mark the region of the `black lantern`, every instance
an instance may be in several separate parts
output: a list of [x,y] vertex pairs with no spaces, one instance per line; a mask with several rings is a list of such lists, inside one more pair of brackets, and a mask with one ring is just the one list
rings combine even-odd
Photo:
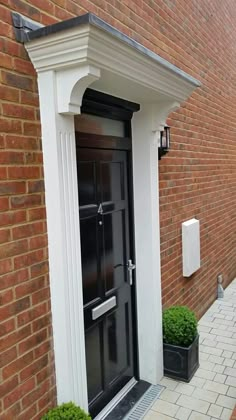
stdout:
[[158,159],[160,160],[162,156],[163,156],[169,151],[170,145],[170,128],[169,126],[165,126],[163,130],[160,133],[160,142],[158,152]]

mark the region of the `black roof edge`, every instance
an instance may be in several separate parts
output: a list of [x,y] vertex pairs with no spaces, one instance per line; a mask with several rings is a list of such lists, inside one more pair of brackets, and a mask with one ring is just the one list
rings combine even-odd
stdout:
[[16,40],[22,43],[23,43],[29,40],[29,38],[28,34],[42,28],[44,26],[16,12],[11,12],[12,17],[14,30],[16,38]]

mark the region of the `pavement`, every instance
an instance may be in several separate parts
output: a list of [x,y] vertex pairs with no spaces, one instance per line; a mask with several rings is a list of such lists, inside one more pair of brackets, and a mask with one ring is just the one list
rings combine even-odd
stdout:
[[200,366],[192,379],[189,383],[185,383],[164,377],[159,383],[165,387],[158,400],[154,403],[149,412],[145,416],[144,420],[167,420],[171,419],[188,420],[212,420],[217,419],[226,420],[230,419],[236,404],[236,278],[224,292],[224,298],[216,300],[199,322],[198,329],[200,336]]

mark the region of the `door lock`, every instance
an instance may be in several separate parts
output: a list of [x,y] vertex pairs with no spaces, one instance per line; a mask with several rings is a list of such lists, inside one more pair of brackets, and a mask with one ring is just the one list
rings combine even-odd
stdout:
[[129,283],[131,287],[133,283],[133,271],[136,267],[135,264],[132,263],[132,259],[129,259],[128,262],[127,266],[129,275]]

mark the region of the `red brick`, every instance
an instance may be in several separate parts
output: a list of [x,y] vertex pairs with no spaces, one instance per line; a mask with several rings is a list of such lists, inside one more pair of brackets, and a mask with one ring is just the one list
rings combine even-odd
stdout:
[[5,409],[16,403],[14,402],[20,399],[26,395],[35,388],[35,380],[34,378],[30,378],[30,379],[23,383],[18,385],[18,387],[12,392],[7,395],[4,399],[4,407]]
[[46,350],[41,353],[40,351],[36,351],[35,347],[39,346],[39,344],[43,342],[43,344],[47,343],[45,341],[47,337],[47,331],[48,330],[44,329],[29,337],[25,340],[20,343],[19,346],[19,353],[20,355],[25,353],[34,348],[34,356],[36,359],[41,356],[45,354],[49,351],[49,348],[47,344],[46,346]]
[[[2,182],[0,185],[0,195],[21,194],[26,193],[26,183],[24,182]],[[8,171],[9,173],[9,168]]]
[[22,283],[28,280],[29,278],[29,276],[28,269],[23,269],[21,270],[15,271],[4,275],[4,276],[1,277],[1,286],[2,290],[6,288],[15,286],[20,283]]
[[42,201],[41,196],[40,194],[36,195],[30,194],[32,195],[26,195],[11,197],[10,201],[11,203],[11,207],[16,209],[19,208],[23,208],[27,207],[28,208],[43,204],[40,202]]
[[29,221],[40,220],[46,219],[46,211],[45,207],[38,207],[40,208],[30,209],[28,212]]
[[12,38],[13,31],[12,29],[12,25],[7,24],[2,21],[1,23],[0,32],[0,36],[5,36],[9,38]]
[[12,23],[11,13],[10,10],[6,8],[2,5],[0,5],[0,12],[1,20],[9,24],[13,24]]
[[3,133],[21,133],[22,131],[22,125],[21,121],[16,120],[12,120],[4,118],[0,118],[0,132]]
[[47,329],[45,329],[44,331],[43,329],[41,336],[43,336],[43,331],[44,333],[44,341],[43,339],[42,344],[38,343],[40,344],[38,347],[34,348],[34,357],[37,358],[49,352],[52,346],[51,345],[51,340],[45,341],[47,337]]
[[30,408],[25,410],[19,415],[18,416],[17,420],[27,420],[35,418],[34,416],[36,415],[37,411],[37,405],[35,402],[35,404],[30,407]]
[[3,103],[2,106],[2,110],[3,110],[2,114],[7,117],[11,117],[18,118],[25,120],[33,120],[35,115],[35,112],[33,108],[25,106],[13,104]]
[[34,20],[39,21],[40,19],[40,11],[34,7],[30,6],[32,5],[27,4],[22,1],[16,0],[8,0],[8,3],[11,8],[18,11],[18,13],[22,13],[22,14],[27,16]]
[[1,420],[18,419],[18,417],[21,411],[21,407],[19,402],[17,402],[2,414],[1,415]]
[[7,167],[2,166],[2,168],[0,165],[0,179],[3,180],[7,180]]
[[36,400],[37,400],[43,396],[47,392],[50,390],[50,384],[49,380],[47,380],[39,385],[38,387],[25,397],[22,400],[22,404],[23,408],[25,408],[31,405]]
[[29,164],[42,164],[43,162],[43,156],[41,152],[29,152],[25,154],[26,163]]
[[36,375],[37,383],[38,384],[39,384],[48,378],[50,374],[51,370],[51,366],[48,364],[45,368],[41,369],[41,371]]
[[10,379],[10,380],[3,382],[1,382],[0,387],[0,398],[1,398],[5,395],[10,391],[14,390],[17,387],[18,383],[18,376],[15,376]]
[[55,5],[55,17],[59,19],[60,20],[65,20],[69,19],[74,16],[69,12],[65,10],[60,8]]
[[30,272],[32,277],[37,277],[47,273],[48,271],[48,263],[47,261],[43,261],[43,262],[36,264],[30,268]]
[[[19,223],[22,223],[26,221],[26,211],[22,210],[18,211],[13,211],[5,213],[0,213],[0,226],[6,226]],[[0,271],[1,273],[1,269]]]
[[0,313],[1,319],[6,319],[16,315],[21,312],[30,307],[30,301],[29,297],[25,297],[23,298],[18,300],[7,305],[0,307]]
[[11,259],[4,259],[6,260],[2,260],[0,266],[0,275],[2,275],[9,272],[13,269],[13,263]]
[[[17,166],[13,167],[9,167],[8,170],[8,175],[9,179],[30,179],[39,178],[40,176],[40,168],[35,166]],[[31,192],[36,192],[34,191],[28,191]]]
[[8,319],[7,321],[3,322],[1,322],[0,327],[0,337],[4,337],[3,336],[8,334],[14,330],[15,328],[15,321],[12,317],[12,319]]
[[[15,56],[21,57],[22,56],[22,52],[24,47],[20,44],[14,40],[12,40],[5,38],[6,39],[2,39],[2,46],[1,44],[2,51],[14,57]],[[24,57],[26,54],[27,53],[24,53]]]
[[[30,377],[36,374],[37,373],[48,364],[48,355],[44,355],[44,356],[37,360],[35,362],[28,366],[23,369],[21,373],[20,371],[20,378],[21,380],[25,380]],[[25,406],[27,406],[26,404]],[[28,399],[27,400],[28,402]]]
[[35,150],[40,149],[40,144],[38,139],[33,137],[20,136],[10,135],[6,135],[6,148],[11,149],[16,149],[14,150],[21,149],[19,150],[23,149],[24,151]]
[[0,229],[0,244],[8,242],[11,240],[11,233],[10,229]]
[[48,287],[46,288],[45,288],[33,293],[32,297],[32,301],[33,305],[36,305],[40,303],[40,302],[49,301],[50,297],[50,291]]
[[42,415],[42,414],[46,412],[51,408],[56,406],[57,404],[57,402],[55,396],[56,387],[54,387],[40,399],[38,403],[39,407],[39,408],[41,411],[39,413],[41,417]]
[[13,67],[13,61],[11,57],[1,52],[0,53],[0,67],[8,69],[12,69]]
[[43,233],[45,230],[45,223],[41,222],[34,222],[34,223],[23,225],[17,227],[12,230],[13,235],[13,239],[19,239],[37,235],[40,233]]
[[33,329],[35,333],[37,326],[38,328],[38,323],[41,323],[42,316],[46,313],[47,309],[47,306],[45,302],[38,305],[33,307],[33,308],[21,313],[17,316],[17,324],[18,328],[32,321],[37,320],[37,322],[33,323]]
[[41,136],[41,127],[39,123],[40,122],[27,122],[23,123],[23,134],[30,136],[34,136],[39,137]]
[[1,134],[0,135],[0,148],[2,148],[2,150],[5,146],[5,136]]
[[27,240],[19,240],[21,241],[16,241],[9,243],[6,245],[1,245],[0,248],[0,259],[2,259],[10,257],[24,253],[28,250],[28,244]]
[[22,356],[17,358],[16,360],[9,364],[4,368],[2,370],[2,376],[4,380],[5,380],[17,373],[21,371],[33,361],[33,355],[32,351]]
[[0,353],[0,367],[2,368],[3,366],[8,364],[17,358],[17,352],[16,347],[17,346],[13,347],[12,348]]
[[33,91],[33,79],[29,77],[23,76],[9,72],[3,71],[2,74],[2,79],[4,84],[20,89],[24,89],[26,90]]
[[17,270],[24,267],[29,267],[38,262],[40,262],[43,260],[44,256],[44,250],[40,249],[41,250],[37,250],[14,258],[14,268]]
[[37,93],[35,93],[28,91],[21,91],[21,103],[24,104],[30,105],[34,106],[39,107],[39,98]]
[[36,236],[30,239],[29,246],[31,250],[36,249],[45,248],[47,245],[47,236],[46,234],[44,235]]
[[0,85],[0,96],[2,100],[13,102],[19,102],[20,93],[18,89],[15,89],[9,86]]
[[25,75],[30,75],[34,76],[35,75],[35,71],[33,65],[30,61],[24,60],[23,60],[20,58],[15,58],[14,61],[14,67],[13,65],[14,70],[15,70],[20,73],[27,74]]
[[23,152],[7,151],[0,151],[0,164],[8,164],[10,165],[22,163],[24,162],[24,156]]
[[[41,329],[50,325],[51,323],[51,316],[50,314],[46,314],[46,315],[42,317],[35,320],[32,324],[33,333]],[[44,302],[43,305],[46,305]],[[38,306],[40,306],[39,304]]]
[[[6,341],[6,337],[0,338],[0,351],[2,351],[6,349],[11,347],[16,344],[23,339],[31,334],[31,329],[30,325],[27,325],[22,328],[17,330],[18,331],[13,332],[7,336],[7,340]],[[10,323],[11,320],[7,321]]]
[[6,197],[0,197],[0,212],[5,211],[9,209],[9,199]]
[[38,180],[34,181],[29,181],[28,184],[28,192],[31,193],[44,192],[44,181],[42,180]]
[[[19,285],[15,290],[16,298],[18,299],[22,297],[27,295],[31,295],[34,292],[44,287],[45,285],[45,281],[43,277],[38,278],[33,280],[30,280]],[[37,310],[37,315],[39,315],[38,311]]]
[[13,301],[13,290],[11,289],[7,289],[9,290],[1,290],[0,293],[0,307],[9,303]]
[[36,7],[43,11],[47,12],[48,14],[53,16],[55,13],[55,7],[53,3],[51,1],[47,0],[31,0],[31,4]]

